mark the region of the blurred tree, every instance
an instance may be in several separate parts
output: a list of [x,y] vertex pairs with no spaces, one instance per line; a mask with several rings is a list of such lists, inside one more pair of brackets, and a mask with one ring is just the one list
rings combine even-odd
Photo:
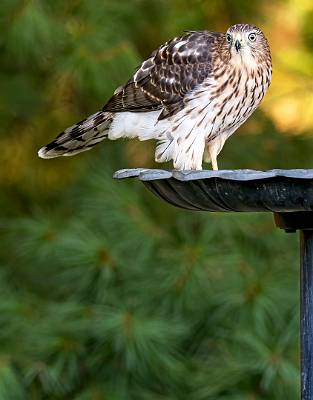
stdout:
[[126,81],[140,61],[162,42],[183,30],[194,29],[224,30],[229,24],[246,21],[262,26],[270,40],[274,58],[274,82],[263,106],[226,145],[220,163],[225,168],[252,168],[256,169],[310,167],[312,162],[310,131],[313,125],[312,46],[311,24],[313,9],[311,1],[262,1],[258,2],[207,0],[92,0],[47,1],[33,0],[2,0],[0,7],[0,139],[2,154],[0,174],[2,217],[0,223],[0,399],[151,400],[293,400],[298,394],[298,280],[296,244],[292,238],[274,229],[271,217],[260,215],[213,215],[180,211],[160,203],[136,183],[112,182],[112,170],[127,166],[153,166],[153,151],[149,143],[105,143],[97,149],[74,158],[45,161],[37,159],[35,150],[64,128],[98,109],[117,86]]

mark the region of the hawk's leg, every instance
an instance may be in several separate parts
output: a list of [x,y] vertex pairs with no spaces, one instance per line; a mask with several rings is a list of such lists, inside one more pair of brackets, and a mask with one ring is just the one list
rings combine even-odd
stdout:
[[218,170],[218,168],[217,157],[220,152],[221,151],[228,136],[224,135],[221,135],[208,142],[207,145],[208,160],[211,161],[213,171],[214,170]]
[[216,157],[215,159],[211,157],[211,162],[213,171],[214,170],[218,170],[218,166]]

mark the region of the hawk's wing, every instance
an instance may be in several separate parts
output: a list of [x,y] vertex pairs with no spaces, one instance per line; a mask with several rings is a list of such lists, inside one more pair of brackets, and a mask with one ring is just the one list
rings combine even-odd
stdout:
[[172,39],[153,52],[149,58],[143,62],[133,77],[124,87],[119,88],[113,96],[103,108],[104,111],[117,112],[127,111],[140,112],[163,109],[159,119],[172,115],[183,108],[183,104],[184,97],[205,80],[212,72],[212,60],[215,51],[217,51],[220,41],[225,35],[221,33],[204,32],[191,32],[185,35]]

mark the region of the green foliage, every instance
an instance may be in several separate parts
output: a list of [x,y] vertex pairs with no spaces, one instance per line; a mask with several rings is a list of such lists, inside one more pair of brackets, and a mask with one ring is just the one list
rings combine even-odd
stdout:
[[[104,0],[39,1],[3,0],[0,6],[0,118],[3,164],[0,173],[1,194],[0,249],[0,400],[41,399],[108,400],[292,400],[299,395],[298,357],[298,291],[297,244],[294,236],[285,234],[275,229],[270,215],[217,215],[177,210],[157,200],[137,182],[116,182],[111,179],[114,169],[130,166],[154,166],[148,144],[105,143],[100,149],[71,159],[44,161],[36,159],[36,149],[63,128],[99,108],[117,86],[125,82],[141,59],[163,41],[185,29],[224,29],[228,24],[250,18],[256,23],[265,19],[262,7],[272,2],[181,0]],[[224,168],[239,168],[310,167],[312,158],[308,139],[303,136],[281,136],[268,114],[258,111],[242,131],[227,143],[219,164]],[[309,12],[301,27],[307,42],[311,46],[310,17]]]
[[[115,183],[103,171],[105,162],[100,162],[98,172],[87,173],[70,191],[71,207],[59,218],[55,216],[55,211],[35,213],[21,219],[3,222],[3,260],[9,260],[1,284],[1,336],[3,356],[15,366],[14,371],[6,365],[0,385],[15,385],[19,378],[19,388],[33,394],[34,399],[46,394],[49,398],[102,399],[218,399],[244,398],[293,399],[296,395],[298,384],[297,357],[297,291],[296,246],[289,247],[295,240],[276,231],[270,218],[266,216],[215,216],[172,210],[169,206],[159,207],[159,202],[134,183]],[[79,184],[80,197],[74,196]],[[278,250],[281,257],[273,257]]]

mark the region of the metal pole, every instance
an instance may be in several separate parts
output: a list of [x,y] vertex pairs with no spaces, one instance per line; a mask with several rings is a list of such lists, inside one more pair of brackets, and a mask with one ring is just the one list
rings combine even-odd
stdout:
[[301,350],[301,400],[313,400],[313,230],[300,230],[300,261],[301,265],[300,286],[300,294],[301,298],[300,305],[300,328]]

